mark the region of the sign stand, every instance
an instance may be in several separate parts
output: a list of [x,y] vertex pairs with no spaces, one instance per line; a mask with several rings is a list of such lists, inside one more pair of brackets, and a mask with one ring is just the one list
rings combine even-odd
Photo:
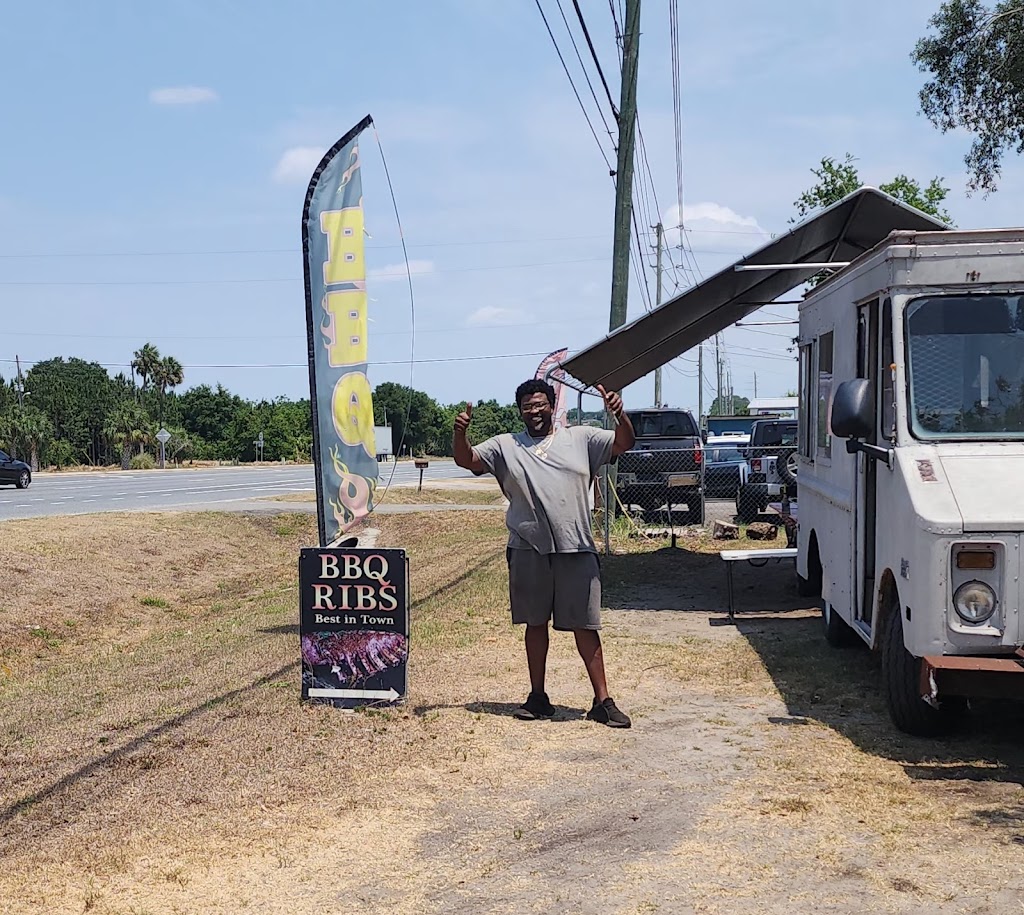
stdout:
[[157,433],[156,437],[160,445],[160,469],[165,469],[165,446],[171,437],[170,433],[162,426]]

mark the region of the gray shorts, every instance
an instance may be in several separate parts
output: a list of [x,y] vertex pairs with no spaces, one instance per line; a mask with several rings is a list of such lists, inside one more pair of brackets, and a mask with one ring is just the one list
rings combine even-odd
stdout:
[[531,549],[518,549],[508,548],[507,553],[512,621],[517,624],[544,625],[551,619],[554,629],[564,631],[580,629],[600,630],[601,586],[599,561],[596,554],[588,552],[542,555]]

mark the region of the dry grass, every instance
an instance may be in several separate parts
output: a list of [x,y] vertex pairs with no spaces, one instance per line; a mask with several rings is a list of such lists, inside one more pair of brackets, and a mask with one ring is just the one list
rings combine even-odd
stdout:
[[[503,496],[495,485],[483,487],[457,488],[425,487],[422,491],[414,487],[392,486],[384,493],[383,488],[379,494],[382,498],[379,504],[416,505],[493,505],[500,508],[504,503]],[[265,497],[263,501],[297,502],[310,503],[315,502],[315,491],[299,492],[277,496]]]
[[[609,870],[607,910],[802,911],[835,899],[858,910],[941,911],[951,897],[1002,911],[995,891],[1024,872],[1024,811],[1019,798],[1024,760],[1012,737],[935,744],[901,738],[886,724],[866,652],[831,653],[817,635],[818,620],[787,612],[740,620],[741,637],[706,631],[721,563],[696,549],[606,558],[607,602],[614,607],[661,600],[679,613],[611,613],[604,636],[611,678],[638,715],[634,732],[612,733],[571,720],[531,728],[508,720],[507,710],[523,696],[520,636],[507,621],[503,518],[497,513],[441,512],[378,517],[382,544],[407,548],[412,570],[413,621],[409,700],[404,708],[353,714],[298,703],[296,551],[313,540],[310,516],[126,515],[8,523],[0,531],[0,632],[5,658],[0,684],[0,897],[5,913],[286,912],[314,910],[324,898],[353,900],[352,912],[506,911],[594,911],[568,901],[589,886],[584,870],[562,871],[578,854],[585,870],[599,854]],[[588,690],[570,639],[552,641],[552,692],[582,706]],[[387,869],[377,855],[346,857],[344,867],[312,865],[329,848],[386,848]],[[947,868],[950,846],[975,849],[970,868]],[[473,905],[470,886],[487,887]]]

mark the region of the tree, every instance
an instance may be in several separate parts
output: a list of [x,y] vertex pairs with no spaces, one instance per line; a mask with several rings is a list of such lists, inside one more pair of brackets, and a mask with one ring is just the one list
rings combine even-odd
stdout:
[[33,406],[18,407],[13,410],[13,425],[15,434],[21,444],[30,456],[30,465],[33,472],[39,471],[39,458],[42,447],[53,436],[53,425],[48,416],[41,410]]
[[[829,157],[822,158],[819,167],[810,169],[818,182],[800,194],[794,204],[798,215],[789,219],[790,223],[796,223],[816,211],[832,205],[864,185],[854,164],[857,160],[848,152],[842,161]],[[942,186],[942,178],[936,177],[924,188],[915,180],[901,174],[890,181],[879,185],[879,189],[901,201],[941,220],[950,226],[954,225],[950,215],[941,205],[949,193],[949,188]],[[812,277],[807,285],[813,288],[830,275],[832,271],[825,270]]]
[[158,420],[162,423],[164,416],[164,404],[167,390],[183,383],[184,377],[182,365],[177,359],[171,356],[161,358],[157,361],[151,372],[151,380],[159,392]]
[[722,415],[741,416],[749,414],[749,399],[744,397],[733,395],[730,402],[729,398],[724,396],[716,397],[712,403],[710,408],[709,415]]
[[220,385],[214,389],[207,385],[201,385],[190,389],[176,399],[181,418],[181,424],[192,440],[194,454],[200,458],[228,459],[236,456],[228,441],[228,433],[238,415],[246,406],[244,401]]
[[148,438],[147,428],[150,424],[150,419],[140,405],[132,399],[125,399],[108,416],[104,431],[109,440],[120,449],[120,465],[123,470],[129,469],[133,449],[137,445],[141,447]]
[[409,454],[424,454],[428,441],[433,441],[439,436],[442,419],[441,411],[436,401],[424,392],[394,382],[385,382],[378,385],[373,392],[374,417],[376,425],[384,425],[384,416],[393,428],[394,447],[398,449],[400,445]]
[[[818,182],[801,194],[794,203],[798,215],[789,220],[793,224],[816,211],[832,205],[864,185],[855,164],[856,158],[847,152],[842,162],[828,156],[821,160],[819,167],[810,169]],[[901,174],[890,181],[879,185],[879,189],[901,201],[941,220],[949,225],[953,225],[952,216],[941,206],[949,192],[949,188],[942,186],[942,178],[934,177],[923,189],[918,181]]]
[[161,360],[157,347],[150,343],[146,343],[138,350],[134,354],[131,364],[131,369],[141,377],[141,387],[143,391],[147,390]]
[[167,442],[165,448],[166,458],[174,463],[179,463],[185,458],[191,455],[193,448],[193,444],[187,432],[183,429],[179,427],[173,427],[168,430],[171,436]]
[[[79,461],[99,463],[109,459],[107,448],[110,439],[103,434],[107,414],[128,392],[123,386],[111,379],[102,366],[75,358],[66,360],[59,357],[34,364],[25,375],[26,401],[47,415],[53,426],[53,439],[65,441]],[[49,463],[43,454],[43,464]]]
[[930,75],[919,94],[921,112],[942,132],[963,128],[975,136],[965,160],[969,174],[968,190],[989,192],[996,189],[1003,155],[1009,150],[1024,152],[1024,4],[1017,0],[1000,0],[990,9],[978,0],[948,0],[928,22],[935,33],[918,40],[911,57],[921,71]]

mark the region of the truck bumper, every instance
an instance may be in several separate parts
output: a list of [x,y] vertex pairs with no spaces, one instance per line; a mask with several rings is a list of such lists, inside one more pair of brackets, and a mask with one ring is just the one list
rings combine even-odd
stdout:
[[940,696],[953,696],[987,698],[1024,698],[1024,649],[1018,649],[1014,655],[999,657],[951,656],[926,656],[921,659],[920,687],[922,698],[931,705],[937,706]]

